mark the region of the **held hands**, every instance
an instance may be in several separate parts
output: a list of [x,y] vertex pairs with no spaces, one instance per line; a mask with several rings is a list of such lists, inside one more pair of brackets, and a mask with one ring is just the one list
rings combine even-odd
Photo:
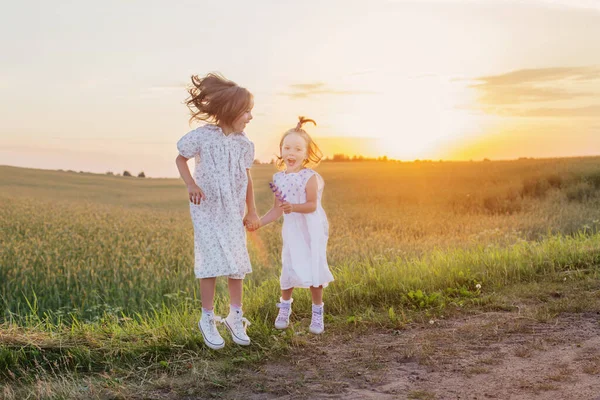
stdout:
[[260,228],[261,224],[260,220],[256,212],[251,212],[246,215],[243,221],[244,225],[250,232],[254,231]]
[[194,183],[192,184],[187,185],[189,197],[190,202],[197,205],[200,205],[201,201],[206,199],[206,197],[203,192],[197,184]]

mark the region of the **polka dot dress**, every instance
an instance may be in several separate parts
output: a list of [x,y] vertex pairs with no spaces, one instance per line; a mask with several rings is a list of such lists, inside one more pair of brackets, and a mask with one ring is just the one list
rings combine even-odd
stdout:
[[194,271],[197,278],[204,278],[226,276],[237,279],[243,279],[246,273],[252,272],[246,244],[246,234],[243,222],[248,181],[247,172],[254,160],[254,146],[244,133],[225,135],[217,125],[208,124],[189,132],[178,141],[177,145],[179,152],[183,157],[195,159],[194,179],[206,196],[199,206],[190,202],[190,210],[194,229],[195,259]]

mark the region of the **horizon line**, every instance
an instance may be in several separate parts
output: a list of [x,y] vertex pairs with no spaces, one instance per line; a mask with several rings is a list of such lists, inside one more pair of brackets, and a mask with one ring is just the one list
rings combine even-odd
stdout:
[[[343,160],[323,159],[322,162],[331,163],[350,163],[373,162],[384,162],[410,164],[431,163],[476,163],[499,162],[534,161],[559,160],[570,159],[600,158],[600,154],[594,155],[570,156],[548,157],[529,157],[503,158],[493,159],[485,157],[481,159],[464,159],[460,160],[442,159],[421,159],[405,160],[389,158],[383,158],[387,156],[371,157],[364,157],[362,160],[349,158]],[[138,175],[131,173],[128,169],[121,172],[108,171],[104,172],[78,171],[70,169],[57,169],[30,167],[5,164],[0,164],[0,168],[4,167],[55,172],[60,172],[82,174],[86,174],[130,178],[138,178]],[[145,171],[141,171],[137,174],[144,173],[145,177],[140,177],[140,179],[179,179],[178,177],[164,176],[149,176],[145,174]],[[267,162],[263,162],[259,160],[260,162],[253,165],[273,165],[273,160]],[[130,176],[123,176],[124,171],[130,172]]]

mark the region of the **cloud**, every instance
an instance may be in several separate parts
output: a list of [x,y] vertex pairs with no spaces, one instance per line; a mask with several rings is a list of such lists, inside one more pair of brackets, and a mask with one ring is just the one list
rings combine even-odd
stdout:
[[322,90],[325,86],[325,84],[321,82],[316,82],[316,83],[296,84],[294,84],[290,85],[291,88],[297,90],[308,90],[306,91],[315,90]]
[[535,102],[541,102],[565,100],[569,100],[596,95],[591,92],[575,92],[563,89],[538,87],[518,86],[515,87],[485,88],[482,92],[480,99],[480,103],[490,105],[517,104],[521,104]]
[[525,109],[514,109],[506,108],[497,110],[497,114],[508,116],[531,117],[593,117],[591,118],[600,117],[600,105],[594,105],[590,106],[582,107],[550,108],[538,108],[523,110]]
[[596,66],[580,67],[562,67],[527,69],[518,70],[496,75],[483,76],[470,80],[468,87],[477,91],[479,95],[477,108],[485,113],[505,116],[528,117],[591,117],[600,116],[597,104],[600,104],[600,67]]
[[552,68],[524,69],[509,72],[504,74],[491,76],[485,76],[477,78],[476,81],[484,82],[473,87],[512,85],[519,84],[536,83],[560,80],[569,80],[567,79],[582,81],[598,79],[600,76],[600,67],[556,67]]
[[369,94],[373,94],[376,92],[362,91],[340,90],[329,88],[325,83],[319,82],[312,83],[301,83],[289,85],[290,92],[278,93],[292,98],[306,98],[318,95],[346,95]]

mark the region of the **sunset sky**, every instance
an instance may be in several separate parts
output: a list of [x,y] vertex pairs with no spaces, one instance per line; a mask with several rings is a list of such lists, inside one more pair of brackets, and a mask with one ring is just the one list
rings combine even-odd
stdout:
[[176,141],[189,130],[187,109],[183,103],[190,75],[217,71],[255,93],[254,118],[246,132],[255,143],[259,160],[267,161],[276,153],[280,135],[295,124],[298,114],[315,119],[319,127],[308,129],[327,155],[336,152],[403,159],[469,159],[600,155],[600,0],[480,0],[264,1],[55,1],[27,1],[6,3],[0,16],[0,165],[102,172],[143,171],[151,177],[176,177]]

